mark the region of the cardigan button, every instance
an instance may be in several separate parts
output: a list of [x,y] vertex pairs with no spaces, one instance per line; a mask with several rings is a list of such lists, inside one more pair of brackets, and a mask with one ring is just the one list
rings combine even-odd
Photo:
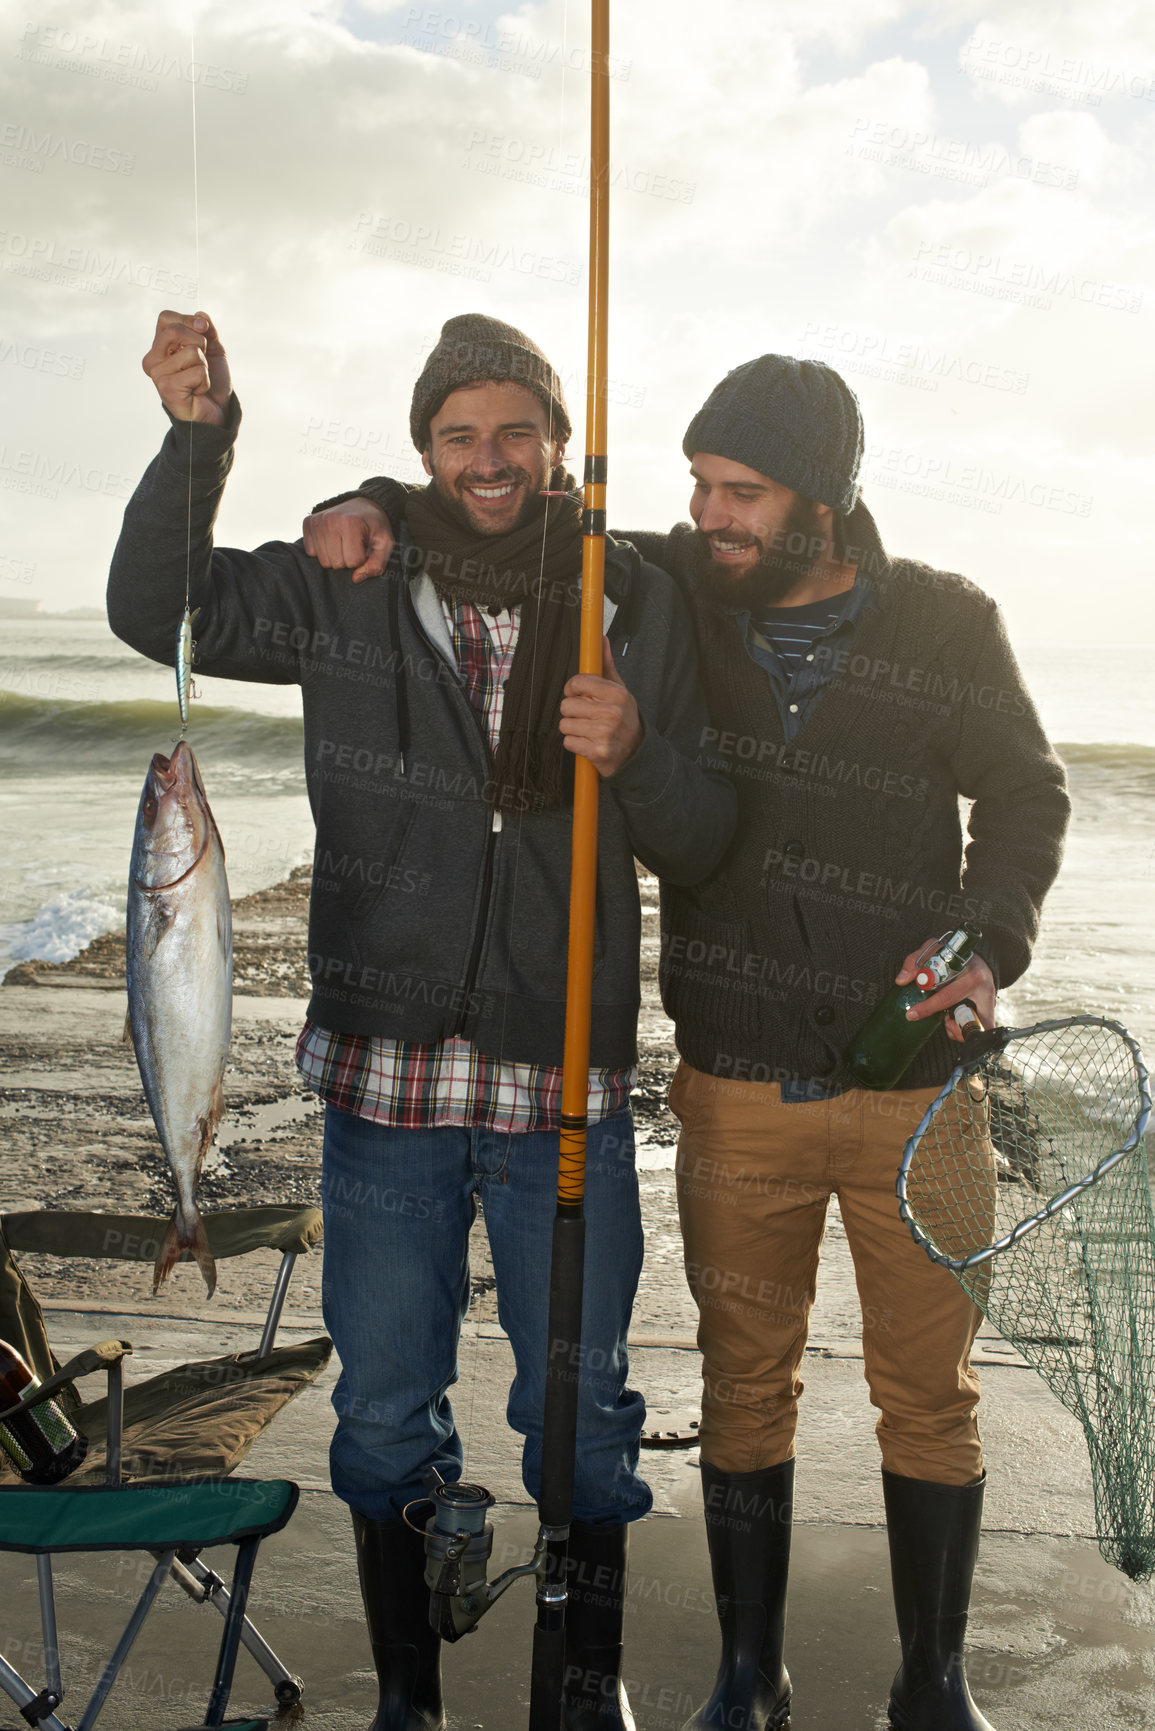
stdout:
[[830,1006],[823,1005],[815,1011],[815,1021],[818,1025],[827,1026],[834,1022],[836,1015],[835,1010]]
[[798,840],[792,840],[786,843],[784,851],[790,855],[795,855],[802,854],[805,850],[803,842]]

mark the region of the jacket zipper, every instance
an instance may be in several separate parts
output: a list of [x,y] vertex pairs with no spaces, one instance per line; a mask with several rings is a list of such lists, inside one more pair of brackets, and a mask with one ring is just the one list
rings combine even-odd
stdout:
[[454,1038],[462,1033],[470,1012],[470,999],[474,990],[488,923],[489,905],[492,889],[494,855],[497,837],[503,826],[501,809],[494,809],[487,834],[483,867],[479,917],[476,926],[473,945],[464,980],[462,1009],[454,1030]]
[[[487,833],[482,868],[482,883],[478,914],[471,951],[462,986],[462,1010],[448,1038],[460,1037],[463,1032],[469,1015],[469,1005],[475,984],[487,930],[493,881],[496,838],[503,828],[501,809],[494,809]],[[492,770],[492,754],[483,721],[458,685],[458,694],[476,729],[485,757],[487,770]],[[406,583],[406,605],[413,628],[424,640],[435,655],[440,653],[427,636],[413,605],[411,590]]]

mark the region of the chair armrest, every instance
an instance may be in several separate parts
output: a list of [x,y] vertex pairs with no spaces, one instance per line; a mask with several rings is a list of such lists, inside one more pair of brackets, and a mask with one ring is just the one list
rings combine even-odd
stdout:
[[[4,1215],[0,1224],[13,1252],[41,1252],[63,1257],[84,1257],[154,1263],[169,1222],[154,1217],[77,1211],[33,1210]],[[244,1209],[226,1210],[202,1216],[212,1254],[218,1260],[265,1248],[282,1252],[305,1253],[318,1243],[322,1234],[322,1214],[318,1208],[287,1205],[270,1205]],[[190,1260],[187,1250],[180,1259]]]
[[52,1377],[27,1394],[21,1401],[0,1412],[1,1423],[52,1398],[64,1385],[78,1378],[101,1371],[113,1372],[133,1349],[131,1343],[117,1340],[107,1340],[89,1348],[84,1349],[70,1360]]

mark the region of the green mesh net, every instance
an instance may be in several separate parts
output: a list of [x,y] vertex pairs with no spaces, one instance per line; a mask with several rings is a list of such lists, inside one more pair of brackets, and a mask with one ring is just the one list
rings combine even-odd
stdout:
[[953,1272],[1002,1337],[1033,1365],[1084,1429],[1091,1459],[1099,1544],[1103,1555],[1136,1581],[1155,1574],[1155,1219],[1143,1136],[1150,1108],[1146,1070],[1134,1040],[1116,1023],[1083,1016],[1019,1031],[997,1030],[970,1038],[963,1066],[934,1102],[905,1149],[897,1185],[900,1213],[927,1254]]

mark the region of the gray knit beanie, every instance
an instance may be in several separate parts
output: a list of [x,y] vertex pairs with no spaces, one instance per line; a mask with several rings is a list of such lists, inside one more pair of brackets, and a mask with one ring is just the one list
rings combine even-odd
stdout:
[[683,442],[684,454],[709,453],[743,464],[783,486],[846,514],[858,499],[857,478],[863,451],[863,423],[857,398],[837,372],[823,363],[769,353],[733,369],[715,388],[691,422]]
[[430,421],[452,391],[481,382],[515,382],[534,392],[550,415],[553,437],[567,442],[572,430],[560,381],[543,352],[522,331],[484,314],[458,315],[444,323],[439,341],[432,350],[414,388],[410,416],[411,435],[418,450],[423,452],[430,443]]

